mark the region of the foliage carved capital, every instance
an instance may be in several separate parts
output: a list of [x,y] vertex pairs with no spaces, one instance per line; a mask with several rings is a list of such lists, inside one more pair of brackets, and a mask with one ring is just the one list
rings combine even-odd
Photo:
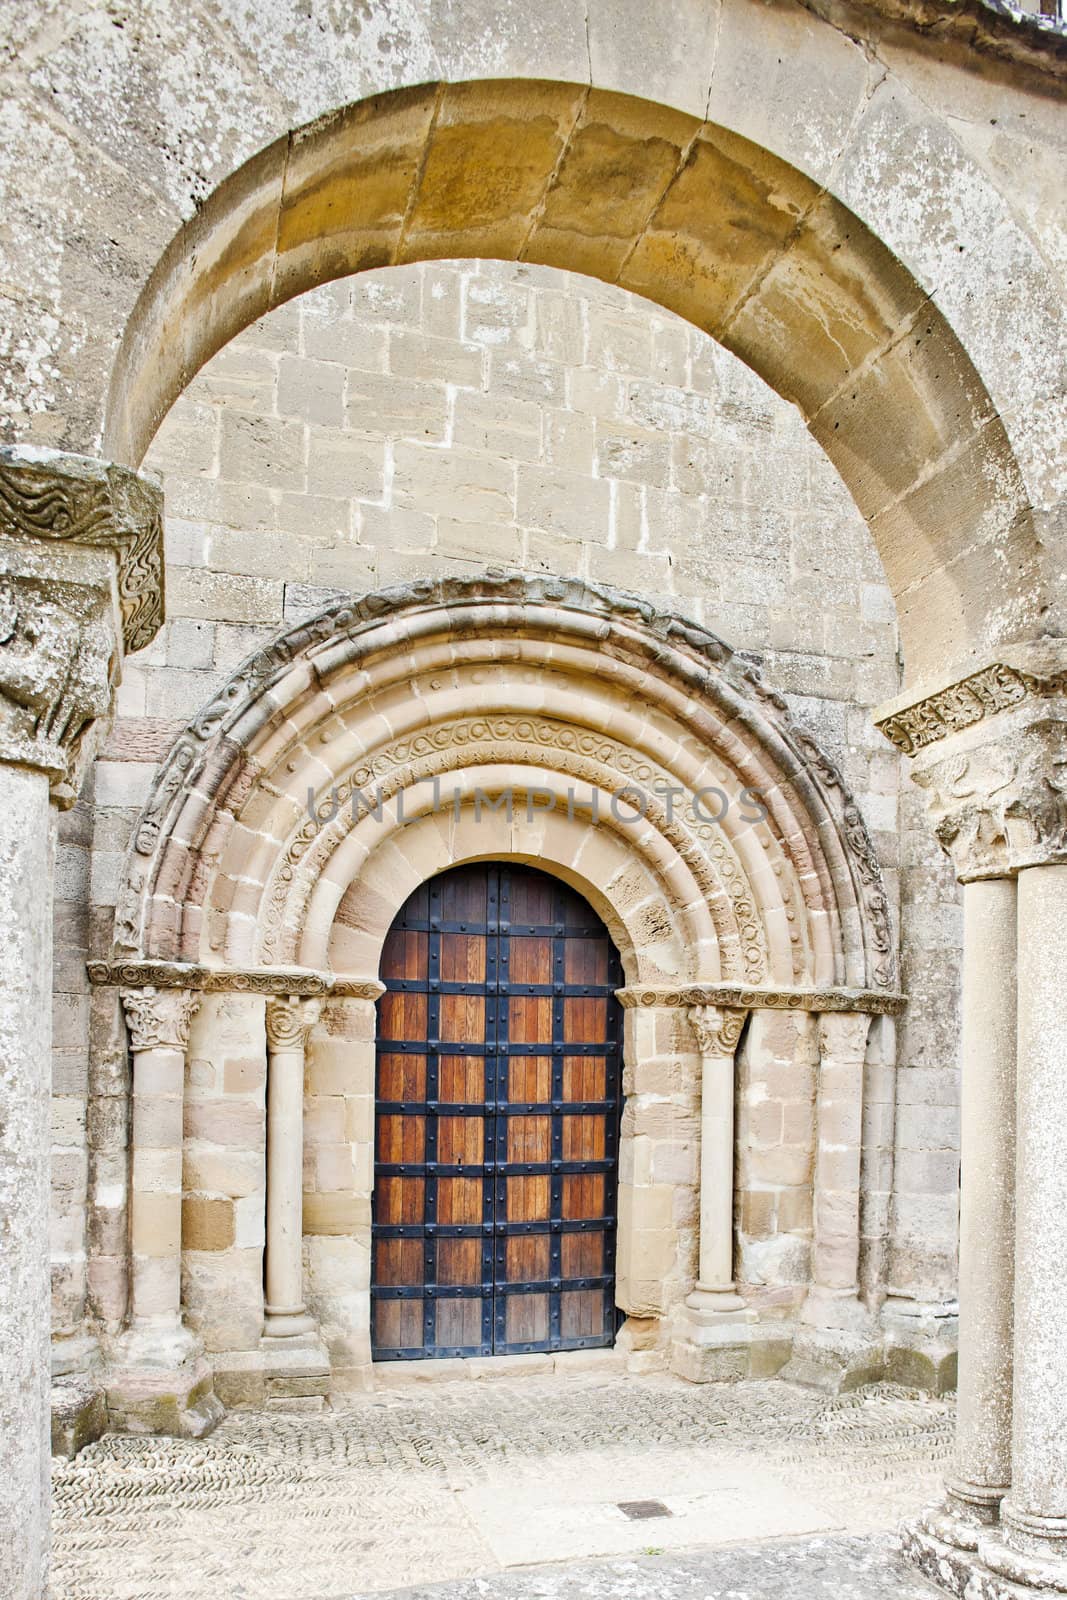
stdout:
[[732,1058],[736,1050],[748,1011],[704,1004],[689,1007],[689,1016],[701,1055],[705,1058]]
[[188,1045],[191,1021],[202,999],[199,993],[183,989],[158,989],[148,986],[143,988],[122,990],[121,995],[133,1052],[155,1049],[167,1049],[185,1051]]

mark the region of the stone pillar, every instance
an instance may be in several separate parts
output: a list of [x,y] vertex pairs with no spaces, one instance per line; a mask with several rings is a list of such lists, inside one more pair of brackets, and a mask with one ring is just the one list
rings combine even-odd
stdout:
[[672,1348],[672,1370],[695,1382],[747,1374],[749,1336],[745,1327],[757,1319],[736,1291],[733,1272],[735,1139],[734,1135],[735,1055],[747,1012],[708,1005],[690,1006],[689,1018],[699,1046],[701,1066],[700,1217],[698,1280],[686,1303],[682,1325]]
[[49,450],[0,447],[0,950],[4,964],[0,995],[0,1325],[0,1591],[7,1600],[38,1600],[46,1592],[49,1501],[49,1210],[48,1177],[53,886],[53,830],[49,804],[71,805],[111,707],[124,651],[148,644],[161,623],[161,497],[158,489],[127,470]]
[[793,1355],[784,1372],[788,1378],[831,1390],[850,1388],[881,1375],[882,1345],[870,1312],[861,1300],[859,1283],[864,1067],[871,1017],[865,1013],[827,1012],[818,1017],[819,1061],[817,1086],[811,1284],[802,1310]]
[[1067,1220],[1067,1120],[1063,1110],[1067,1087],[1067,864],[1022,869],[1018,877],[1018,1126],[1015,1255],[1014,1392],[1010,1491],[1002,1504],[1000,1534],[978,1543],[986,1564],[1016,1582],[1067,1592],[1067,1274],[1064,1269]]
[[266,1015],[268,1054],[267,1125],[267,1189],[265,1338],[281,1338],[312,1333],[316,1327],[304,1304],[302,1254],[303,1173],[303,1107],[305,1052],[310,1033],[322,1013],[320,1000],[278,995],[267,1002]]
[[184,1079],[190,1024],[201,997],[190,990],[148,988],[122,991],[121,996],[130,1036],[132,1060],[132,1153],[130,1193],[132,1330],[162,1350],[171,1340],[186,1345],[181,1323],[181,1231]]
[[1004,878],[965,883],[961,1060],[962,1098],[959,1275],[960,1327],[955,1467],[947,1482],[948,1500],[945,1511],[929,1513],[924,1522],[932,1534],[964,1549],[976,1550],[980,1527],[993,1522],[1011,1479],[1013,1291],[1015,1233],[1016,880]]
[[130,1431],[166,1433],[197,1437],[210,1430],[221,1415],[199,1340],[183,1325],[181,1313],[181,1251],[184,1082],[190,1022],[201,997],[186,989],[148,987],[122,991],[132,1053],[132,1167],[130,1191],[131,1261],[131,1320],[118,1348],[107,1391],[108,1410],[115,1424]]
[[[925,791],[934,829],[965,887],[964,1112],[960,1391],[956,1476],[949,1483],[950,1518],[933,1512],[904,1534],[906,1550],[934,1580],[994,1600],[1020,1595],[1019,1585],[1067,1593],[1067,1299],[1063,1239],[1067,1202],[1067,1120],[1062,1113],[1067,1060],[1067,643],[1055,638],[1009,646],[918,703],[898,702],[879,718],[883,730],[913,761],[913,776]],[[1015,1067],[1014,1316],[1011,1312],[1011,1079]],[[1017,878],[1016,971],[1013,1006],[1011,889],[999,880]],[[1012,1393],[1009,1401],[1005,1347],[1012,1340]]]

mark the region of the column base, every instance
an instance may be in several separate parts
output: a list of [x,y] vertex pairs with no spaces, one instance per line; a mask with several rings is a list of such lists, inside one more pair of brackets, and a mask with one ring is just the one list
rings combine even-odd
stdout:
[[900,1530],[903,1558],[924,1576],[959,1600],[1054,1600],[1067,1590],[1067,1570],[1057,1570],[1059,1563],[1045,1564],[1008,1552],[1002,1567],[998,1558],[1006,1549],[999,1535],[979,1535],[977,1551],[968,1550],[938,1537],[926,1528],[924,1518],[917,1522],[905,1524]]
[[926,1304],[901,1298],[890,1298],[885,1303],[880,1314],[886,1342],[886,1377],[891,1381],[938,1396],[951,1392],[957,1385],[958,1307],[955,1302]]
[[144,1325],[129,1330],[118,1343],[106,1382],[106,1399],[109,1427],[118,1432],[200,1438],[211,1432],[224,1415],[224,1407],[214,1392],[212,1368],[204,1357],[200,1342],[183,1326],[160,1328]]
[[62,1375],[53,1382],[51,1390],[51,1455],[72,1459],[86,1446],[101,1437],[107,1431],[108,1417],[104,1390],[99,1375],[83,1374]]
[[264,1337],[256,1350],[218,1353],[211,1356],[216,1392],[228,1409],[264,1409],[308,1412],[324,1409],[332,1381],[329,1352],[316,1331],[310,1334],[288,1338]]
[[958,1550],[973,1553],[977,1552],[980,1537],[998,1522],[1000,1504],[1006,1492],[1006,1487],[991,1488],[965,1483],[960,1480],[948,1480],[946,1484],[946,1498],[938,1505],[930,1508],[921,1515],[918,1526],[935,1539]]
[[788,1356],[789,1332],[759,1324],[757,1315],[732,1288],[711,1289],[698,1284],[679,1312],[670,1349],[670,1367],[675,1374],[695,1383],[730,1381],[745,1377],[773,1375]]
[[1067,1593],[1067,1518],[1040,1517],[1025,1513],[1014,1505],[1009,1495],[1001,1504],[1000,1526],[979,1541],[979,1555],[986,1566],[1015,1583],[1034,1588],[1044,1588],[1058,1594]]
[[885,1372],[885,1351],[881,1339],[869,1333],[856,1333],[843,1329],[801,1325],[797,1328],[790,1359],[780,1374],[783,1379],[830,1394],[843,1393],[883,1379]]
[[287,1339],[312,1335],[317,1333],[317,1325],[314,1319],[303,1306],[273,1308],[268,1306],[264,1309],[264,1322],[263,1335],[264,1339]]

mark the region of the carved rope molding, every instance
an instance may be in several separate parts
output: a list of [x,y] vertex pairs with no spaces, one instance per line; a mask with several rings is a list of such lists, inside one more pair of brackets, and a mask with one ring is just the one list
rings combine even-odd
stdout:
[[903,1011],[907,1002],[906,994],[879,990],[778,988],[774,989],[749,988],[728,984],[688,984],[679,986],[656,986],[630,985],[617,990],[615,994],[624,1008],[687,1008],[706,1007],[735,1009],[747,1012],[763,1009],[820,1012],[847,1012],[896,1015]]
[[184,989],[174,988],[159,990],[153,987],[122,990],[121,995],[133,1052],[155,1049],[186,1051],[192,1018],[200,1004],[200,994]]
[[[151,890],[153,857],[214,746],[268,689],[279,683],[302,656],[319,676],[375,647],[376,632],[386,623],[401,646],[408,619],[417,612],[438,609],[445,616],[488,604],[518,606],[533,625],[541,606],[573,614],[600,648],[611,654],[613,631],[640,630],[646,650],[661,670],[682,672],[695,694],[721,685],[755,717],[761,717],[792,754],[828,809],[842,812],[841,837],[861,905],[871,976],[878,985],[892,990],[896,975],[892,925],[878,861],[861,815],[839,771],[791,718],[786,701],[764,684],[754,660],[736,653],[708,629],[632,594],[574,579],[525,577],[491,570],[472,578],[425,579],[372,593],[334,606],[292,628],[247,659],[177,740],[161,767],[135,830],[115,923],[116,949],[134,952],[140,948],[142,895]],[[827,801],[826,789],[835,796],[834,806]]]

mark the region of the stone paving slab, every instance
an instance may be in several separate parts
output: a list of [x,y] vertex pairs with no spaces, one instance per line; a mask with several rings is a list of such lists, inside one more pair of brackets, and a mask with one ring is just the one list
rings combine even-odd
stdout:
[[[951,1448],[952,1406],[887,1385],[832,1398],[779,1381],[693,1386],[670,1376],[557,1375],[433,1383],[352,1396],[320,1414],[234,1412],[204,1441],[109,1436],[54,1467],[53,1600],[303,1600],[396,1590],[399,1586],[492,1577],[533,1563],[640,1557],[650,1548],[671,1552],[801,1535],[884,1534],[935,1496]],[[643,1523],[627,1519],[619,1503],[660,1499],[671,1516]]]
[[[376,1591],[375,1600],[945,1600],[944,1594],[899,1562],[896,1541],[887,1536],[851,1537],[757,1543],[680,1556],[650,1555],[633,1559],[577,1563],[517,1571],[456,1582]],[[322,1600],[363,1600],[370,1590],[328,1598]]]

